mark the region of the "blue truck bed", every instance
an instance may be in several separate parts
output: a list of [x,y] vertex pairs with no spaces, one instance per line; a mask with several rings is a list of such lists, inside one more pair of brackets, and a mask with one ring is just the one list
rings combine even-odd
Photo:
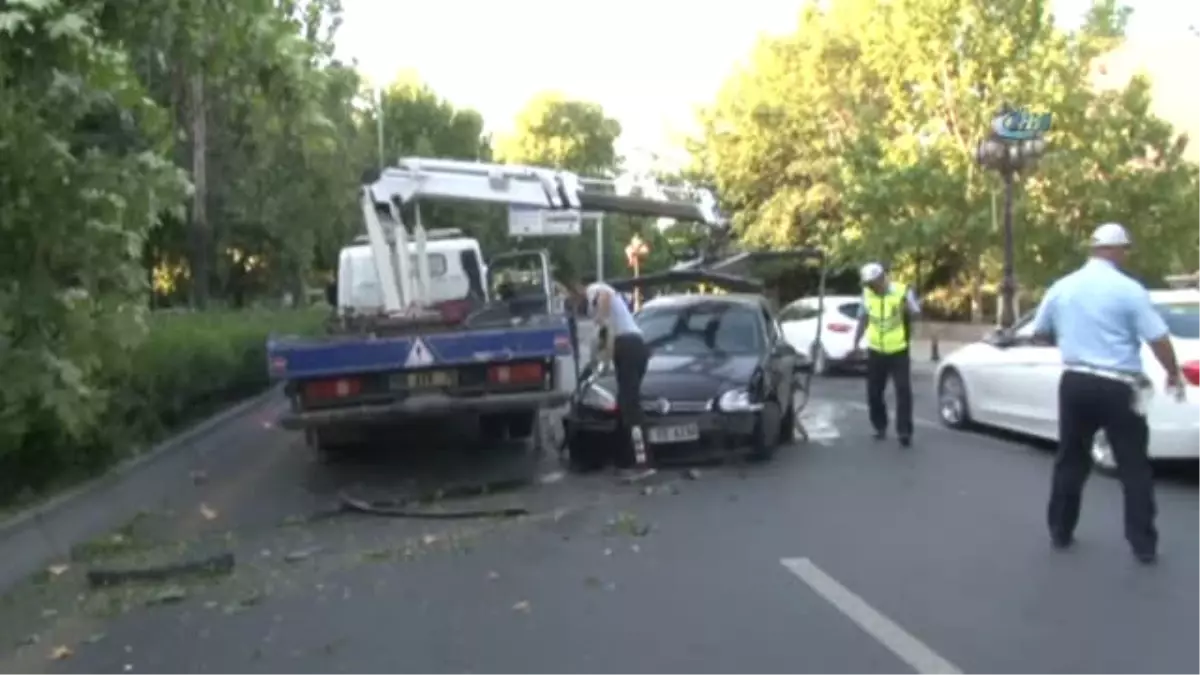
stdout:
[[362,336],[341,336],[321,338],[273,337],[267,343],[268,366],[273,379],[299,380],[334,376],[353,373],[372,373],[404,369],[413,355],[414,348],[425,351],[430,359],[420,358],[421,364],[406,367],[447,367],[512,360],[547,358],[570,355],[571,349],[568,328],[565,321],[547,324],[499,329],[456,331],[418,335],[371,338]]

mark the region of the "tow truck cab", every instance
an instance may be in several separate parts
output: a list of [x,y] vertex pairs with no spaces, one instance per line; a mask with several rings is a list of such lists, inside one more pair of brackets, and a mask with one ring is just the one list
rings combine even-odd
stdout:
[[[426,251],[430,274],[429,305],[461,319],[473,309],[487,302],[486,269],[478,240],[464,236],[460,230],[448,228],[429,230]],[[380,287],[380,277],[367,236],[361,236],[340,251],[337,282],[327,290],[328,300],[342,316],[354,313],[376,313],[381,311],[384,303]],[[411,241],[408,245],[412,283],[417,285],[416,243]]]

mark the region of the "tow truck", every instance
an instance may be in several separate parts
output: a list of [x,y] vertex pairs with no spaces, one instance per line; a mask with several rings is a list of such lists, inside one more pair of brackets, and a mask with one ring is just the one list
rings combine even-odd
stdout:
[[[570,172],[538,167],[407,157],[365,180],[359,198],[366,235],[340,255],[338,280],[327,294],[335,309],[328,333],[321,337],[271,336],[266,347],[270,377],[282,382],[291,407],[279,420],[282,428],[303,431],[308,445],[324,457],[372,438],[377,428],[429,419],[459,430],[470,424],[483,439],[529,439],[540,453],[539,411],[564,405],[570,397],[580,368],[576,335],[561,302],[556,302],[549,259],[545,251],[515,251],[495,256],[485,268],[477,242],[457,232],[427,231],[421,221],[420,204],[435,200],[491,203],[539,213],[547,221],[577,218],[584,213],[616,213],[717,224],[715,201],[707,190],[663,192],[651,197],[619,193],[614,180],[584,178]],[[448,245],[457,253],[466,297],[457,297],[455,282],[438,284],[430,253]],[[491,282],[504,268],[525,268],[513,278],[538,280],[519,289],[505,283],[495,294]],[[362,303],[349,284],[374,285],[375,302]],[[412,212],[411,233],[401,214]]]

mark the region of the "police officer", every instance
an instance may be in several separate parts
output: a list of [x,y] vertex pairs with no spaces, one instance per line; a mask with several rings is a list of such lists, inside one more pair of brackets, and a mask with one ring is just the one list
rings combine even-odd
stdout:
[[880,440],[886,436],[888,415],[884,398],[884,393],[889,377],[893,380],[896,396],[896,431],[900,444],[905,447],[910,446],[913,433],[911,370],[909,350],[912,318],[920,314],[920,308],[913,293],[905,285],[892,282],[880,263],[870,263],[861,267],[860,276],[863,287],[863,310],[860,314],[853,344],[857,350],[865,332],[868,343],[866,359],[867,371],[867,395],[870,421],[875,431],[875,439]]
[[1090,239],[1091,258],[1079,269],[1055,282],[1046,293],[1035,318],[1034,335],[1040,341],[1057,343],[1065,368],[1059,384],[1059,446],[1055,462],[1047,516],[1052,545],[1061,549],[1071,545],[1080,512],[1082,491],[1092,463],[1090,449],[1097,431],[1103,429],[1116,460],[1124,494],[1124,534],[1137,561],[1150,565],[1158,559],[1152,472],[1147,453],[1148,430],[1142,401],[1150,386],[1143,373],[1139,345],[1145,340],[1168,374],[1166,385],[1176,396],[1182,395],[1182,380],[1165,322],[1154,308],[1144,287],[1120,270],[1131,243],[1126,230],[1117,223],[1099,225]]

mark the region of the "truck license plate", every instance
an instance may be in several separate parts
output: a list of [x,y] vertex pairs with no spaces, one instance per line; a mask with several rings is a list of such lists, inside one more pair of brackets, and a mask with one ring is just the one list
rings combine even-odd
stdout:
[[397,389],[425,389],[451,387],[457,383],[457,372],[452,370],[433,370],[399,374],[392,377],[392,388]]
[[700,436],[698,426],[698,424],[692,424],[658,427],[651,427],[649,430],[648,438],[651,443],[659,444],[689,442],[698,440]]

